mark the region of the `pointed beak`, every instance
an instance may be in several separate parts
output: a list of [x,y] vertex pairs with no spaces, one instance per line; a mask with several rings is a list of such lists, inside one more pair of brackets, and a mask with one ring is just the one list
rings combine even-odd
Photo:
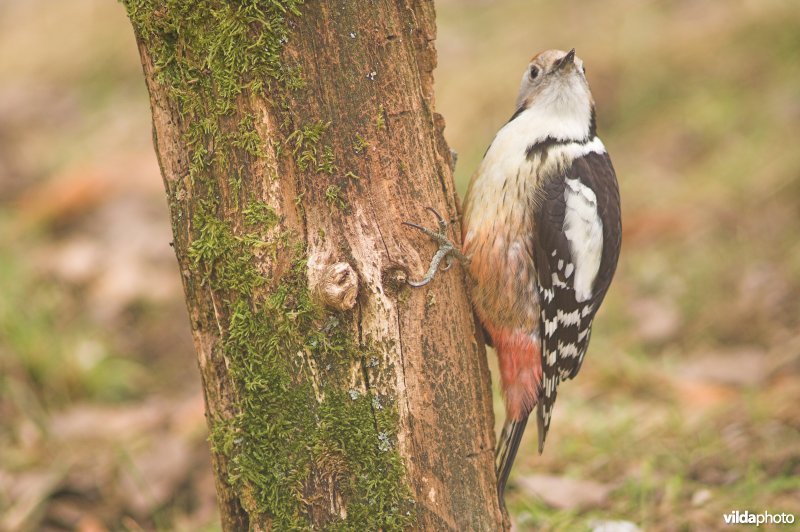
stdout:
[[558,61],[556,66],[556,70],[560,70],[566,66],[574,63],[575,53],[575,48],[572,48],[565,56]]

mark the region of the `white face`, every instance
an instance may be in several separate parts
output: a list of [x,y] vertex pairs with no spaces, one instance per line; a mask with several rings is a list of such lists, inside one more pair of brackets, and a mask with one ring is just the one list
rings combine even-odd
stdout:
[[517,100],[517,109],[523,107],[530,108],[534,106],[544,111],[549,108],[553,111],[560,114],[572,114],[588,110],[590,114],[593,102],[590,90],[585,77],[585,71],[582,60],[574,55],[574,49],[569,52],[557,50],[549,50],[541,53],[533,58],[523,75]]

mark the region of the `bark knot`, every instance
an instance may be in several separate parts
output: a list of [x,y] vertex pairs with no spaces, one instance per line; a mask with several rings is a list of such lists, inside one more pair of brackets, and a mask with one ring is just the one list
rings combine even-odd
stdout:
[[355,305],[358,294],[358,276],[352,267],[347,262],[338,262],[325,267],[315,289],[317,297],[322,304],[326,307],[344,311],[352,309]]

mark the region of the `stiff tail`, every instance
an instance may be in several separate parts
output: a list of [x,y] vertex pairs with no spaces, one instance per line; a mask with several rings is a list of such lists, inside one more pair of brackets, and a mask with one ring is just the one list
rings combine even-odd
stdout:
[[[538,440],[538,451],[540,455],[542,454],[545,440],[549,427],[549,421],[546,421],[545,416],[545,408],[543,402],[539,401],[537,405],[537,418]],[[550,408],[552,408],[551,404]]]
[[504,490],[516,456],[522,436],[525,430],[528,419],[527,414],[523,419],[507,422],[504,427],[497,448],[495,456],[496,468],[498,481],[497,485],[498,495],[501,505],[505,510],[504,495]]

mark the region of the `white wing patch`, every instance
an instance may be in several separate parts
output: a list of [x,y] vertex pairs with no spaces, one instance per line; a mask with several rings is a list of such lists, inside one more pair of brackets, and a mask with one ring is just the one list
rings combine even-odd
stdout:
[[559,309],[557,312],[557,321],[561,322],[564,325],[579,325],[581,320],[580,312],[577,308],[573,312],[565,313]]
[[566,206],[563,230],[569,244],[572,259],[575,269],[574,285],[576,301],[581,302],[589,300],[592,296],[592,286],[599,270],[601,262],[603,245],[603,225],[597,209],[597,201],[595,193],[578,179],[566,179],[565,196]]

